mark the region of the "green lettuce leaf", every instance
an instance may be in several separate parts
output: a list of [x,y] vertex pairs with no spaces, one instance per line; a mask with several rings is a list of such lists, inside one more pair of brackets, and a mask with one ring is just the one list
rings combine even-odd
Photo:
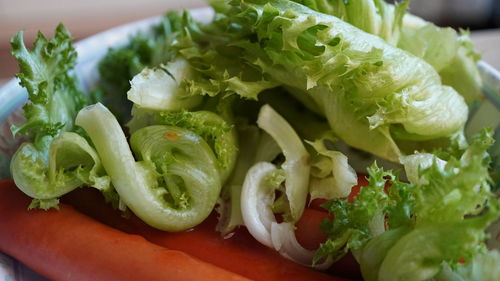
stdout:
[[[248,63],[252,63],[275,81],[287,86],[300,89],[303,95],[308,95],[313,99],[323,115],[327,118],[333,130],[339,137],[350,145],[367,151],[379,156],[396,161],[400,153],[392,138],[389,128],[397,128],[404,132],[405,139],[418,140],[446,137],[460,130],[466,120],[468,109],[462,98],[452,88],[441,85],[439,75],[429,64],[403,51],[388,44],[382,39],[364,32],[332,16],[316,12],[299,4],[282,0],[233,2],[227,14],[217,14],[215,25],[219,27],[219,32],[230,38]],[[226,28],[229,26],[239,27],[234,30]]]
[[83,136],[83,132],[73,124],[78,111],[90,101],[78,88],[78,81],[71,73],[76,63],[76,53],[72,45],[72,39],[69,33],[63,25],[59,25],[55,31],[54,37],[49,40],[40,32],[37,36],[32,50],[27,49],[23,40],[22,30],[12,39],[12,53],[19,63],[20,71],[17,76],[21,84],[29,93],[29,102],[23,107],[26,120],[21,126],[12,128],[14,134],[23,134],[27,136],[28,142],[23,143],[14,155],[11,162],[11,173],[18,188],[31,197],[35,199],[30,207],[37,207],[45,209],[57,206],[59,197],[78,187],[88,185],[93,186],[103,191],[108,200],[118,203],[110,182],[101,165],[99,157]]
[[[444,263],[454,268],[460,267],[459,261],[463,259],[470,261],[486,248],[486,228],[500,217],[500,201],[491,191],[491,180],[488,173],[488,169],[491,159],[487,151],[493,144],[492,131],[486,129],[472,138],[469,144],[463,144],[461,138],[456,138],[452,146],[431,153],[421,153],[403,157],[401,161],[404,165],[410,183],[400,182],[394,172],[383,170],[375,166],[368,168],[369,186],[363,187],[352,203],[349,199],[329,201],[325,206],[334,218],[323,223],[323,227],[329,238],[320,248],[316,255],[320,257],[331,256],[337,259],[351,249],[360,263],[363,275],[368,280],[429,280],[441,272]],[[373,223],[382,224],[382,228],[378,227]]]
[[444,84],[452,87],[463,96],[469,104],[480,97],[482,85],[481,78],[476,64],[480,58],[467,32],[463,31],[458,32],[448,27],[442,28],[406,12],[409,1],[398,2],[394,5],[387,3],[383,0],[361,0],[355,1],[333,0],[293,0],[314,10],[337,17],[367,32],[381,37],[388,43],[409,52],[431,64],[440,75]]

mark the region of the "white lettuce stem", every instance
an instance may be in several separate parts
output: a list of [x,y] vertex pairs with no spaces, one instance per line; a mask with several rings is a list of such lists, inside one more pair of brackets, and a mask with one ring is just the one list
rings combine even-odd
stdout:
[[258,126],[271,136],[277,142],[287,160],[283,163],[282,167],[286,174],[286,194],[290,205],[291,215],[294,221],[297,221],[301,216],[304,209],[307,197],[310,170],[309,155],[301,140],[289,123],[268,105],[264,105],[261,110],[257,122]]

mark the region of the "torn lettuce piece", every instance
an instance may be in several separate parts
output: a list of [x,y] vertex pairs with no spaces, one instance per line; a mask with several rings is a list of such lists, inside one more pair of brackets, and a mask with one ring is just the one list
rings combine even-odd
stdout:
[[419,177],[419,173],[422,169],[426,169],[434,164],[438,166],[439,168],[443,169],[447,162],[439,158],[435,155],[430,153],[417,153],[410,155],[400,157],[400,161],[404,166],[407,178],[411,183],[418,184],[424,184],[429,183]]
[[353,252],[360,265],[361,272],[364,280],[369,281],[377,281],[378,280],[379,269],[387,254],[387,253],[398,240],[403,236],[408,233],[409,229],[408,227],[402,227],[390,230],[389,230],[373,238],[363,247],[359,250]]
[[[332,16],[316,12],[297,3],[281,0],[272,0],[264,3],[257,1],[243,2],[233,1],[228,13],[218,15],[214,24],[220,26],[221,32],[233,40],[235,47],[242,49],[245,60],[253,64],[274,80],[284,85],[302,90],[304,95],[310,95],[328,120],[335,134],[350,145],[387,159],[397,161],[400,154],[397,144],[398,139],[394,141],[389,129],[398,126],[406,133],[405,139],[417,140],[447,137],[462,129],[468,113],[468,109],[462,97],[451,88],[441,85],[438,73],[426,62],[390,45],[381,38],[364,32]],[[227,30],[223,26],[240,26],[237,31]]]
[[[332,260],[328,258],[313,265],[312,260],[315,252],[306,249],[299,244],[296,238],[294,224],[290,222],[277,223],[274,213],[276,205],[280,199],[276,200],[275,194],[277,190],[280,190],[286,175],[274,165],[268,162],[258,162],[250,168],[245,178],[242,191],[241,204],[243,219],[248,230],[255,239],[264,245],[277,251],[283,256],[291,260],[306,266],[313,266],[319,269],[325,269],[332,265]],[[287,206],[279,206],[289,208],[289,204],[284,204]]]
[[200,104],[202,100],[202,96],[189,96],[180,85],[181,81],[187,77],[191,78],[193,72],[187,62],[181,57],[170,62],[165,65],[161,65],[155,68],[145,68],[138,74],[131,79],[131,88],[127,93],[128,99],[134,103],[138,107],[151,110],[161,110],[165,111],[169,110],[173,111],[190,109]]
[[178,231],[188,229],[198,224],[208,216],[214,207],[222,186],[219,174],[217,160],[210,146],[198,135],[188,130],[178,127],[161,125],[147,126],[133,133],[131,137],[131,146],[138,161],[134,157],[119,123],[110,111],[99,103],[81,110],[75,122],[87,132],[101,157],[103,165],[122,200],[131,211],[148,224],[156,228],[168,231]]
[[484,240],[485,236],[484,229],[499,215],[498,208],[498,202],[491,204],[491,209],[483,215],[479,217],[470,218],[458,221],[443,222],[437,225],[428,224],[416,228],[397,241],[387,254],[379,269],[379,280],[410,280],[414,281],[427,280],[438,274],[441,269],[441,262],[446,262],[457,263],[459,258],[465,258],[466,260],[472,257]]
[[24,43],[22,30],[11,39],[12,53],[18,62],[20,71],[16,76],[20,79],[20,83],[28,92],[30,102],[23,107],[27,121],[20,126],[13,128],[13,133],[27,135],[37,149],[43,152],[46,159],[51,138],[58,136],[61,132],[74,130],[74,118],[78,112],[88,101],[85,95],[78,90],[76,78],[69,74],[76,64],[76,52],[72,46],[72,39],[69,33],[63,25],[59,25],[56,29],[53,39],[48,40],[42,33],[38,33],[32,50],[28,50]]
[[450,64],[445,67],[440,72],[443,82],[443,84],[452,86],[455,89],[462,95],[469,104],[479,99],[482,95],[483,83],[477,64],[481,57],[477,50],[476,51],[468,32],[461,31],[458,37],[459,46],[458,51]]
[[327,148],[325,143],[329,141],[328,137],[307,143],[309,143],[317,153],[317,155],[312,157],[312,161],[311,174],[309,186],[310,200],[318,198],[331,199],[335,199],[348,196],[350,193],[353,186],[357,184],[357,175],[353,168],[348,163],[347,157],[341,152],[332,150]]
[[[108,53],[99,63],[99,70],[100,78],[99,85],[106,94],[106,103],[122,105],[126,102],[126,94],[130,87],[129,81],[146,67],[155,67],[172,60],[177,55],[177,51],[174,45],[182,41],[186,34],[196,28],[190,17],[186,14],[180,14],[176,12],[169,12],[161,18],[160,23],[154,26],[150,29],[139,33],[131,37],[127,45],[117,48],[111,48]],[[194,27],[188,30],[183,27]]]
[[[486,208],[489,199],[496,201],[492,196],[490,184],[491,180],[488,171],[488,167],[491,159],[487,151],[489,147],[493,144],[492,130],[484,130],[473,138],[467,148],[463,150],[459,150],[461,156],[449,156],[445,165],[435,160],[431,166],[419,171],[419,176],[420,180],[419,188],[415,189],[415,204],[414,213],[416,218],[416,222],[422,224],[461,220],[468,215],[478,215]],[[449,152],[454,154],[457,152]]]
[[[372,166],[367,169],[368,175],[369,185],[362,188],[353,202],[349,202],[349,199],[336,199],[325,203],[324,207],[330,213],[335,215],[334,219],[323,221],[321,226],[325,233],[329,238],[326,242],[321,245],[315,256],[315,261],[325,257],[329,256],[336,261],[346,254],[350,250],[357,250],[362,248],[366,243],[379,234],[378,218],[382,213],[382,217],[389,210],[395,210],[398,206],[398,200],[402,194],[408,193],[408,185],[400,181],[391,172],[387,172],[373,164]],[[385,186],[389,181],[400,190],[400,193],[385,193]],[[401,226],[410,222],[409,213],[406,218],[402,217],[396,223]],[[401,200],[399,204],[404,205],[400,208],[408,208],[411,203],[405,200]],[[382,228],[384,228],[384,222],[382,219]]]
[[475,49],[468,32],[462,30],[458,32],[450,28],[441,28],[429,22],[424,21],[416,25],[404,24],[401,38],[398,44],[399,47],[429,62],[439,73],[444,84],[452,87],[463,96],[466,102],[470,103],[476,100],[481,96],[482,82],[478,68],[477,63],[480,59],[480,55]]

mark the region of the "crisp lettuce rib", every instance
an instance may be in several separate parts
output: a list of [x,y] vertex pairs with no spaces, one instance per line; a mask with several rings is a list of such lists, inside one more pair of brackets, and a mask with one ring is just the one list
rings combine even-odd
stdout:
[[117,120],[107,108],[98,103],[81,110],[76,119],[76,124],[84,128],[92,140],[102,160],[103,165],[118,193],[125,204],[140,218],[153,227],[168,231],[174,231],[185,230],[198,224],[208,216],[213,209],[221,189],[221,182],[216,158],[209,145],[199,136],[188,130],[172,126],[157,125],[145,127],[133,133],[131,137],[131,146],[139,161],[135,160],[127,142],[126,138]]

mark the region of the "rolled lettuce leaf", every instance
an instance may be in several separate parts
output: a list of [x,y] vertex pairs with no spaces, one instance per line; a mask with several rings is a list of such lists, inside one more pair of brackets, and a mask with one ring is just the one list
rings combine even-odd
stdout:
[[76,124],[84,128],[92,140],[102,160],[103,165],[118,193],[128,208],[149,225],[167,231],[178,231],[188,229],[198,224],[208,216],[214,207],[222,186],[216,158],[209,145],[198,135],[188,130],[172,126],[157,125],[145,127],[133,133],[131,137],[131,146],[139,161],[135,160],[119,123],[110,111],[99,103],[81,110],[77,117]]
[[[379,37],[366,33],[332,16],[316,12],[297,3],[281,0],[269,1],[234,1],[227,15],[220,15],[216,23],[243,53],[247,61],[261,68],[263,72],[279,83],[302,90],[304,95],[310,95],[328,120],[334,132],[350,145],[367,151],[384,158],[397,161],[400,153],[391,133],[392,129],[401,131],[399,136],[416,141],[450,136],[462,128],[467,117],[468,109],[462,97],[450,87],[442,85],[438,74],[431,65],[420,59],[392,46]],[[238,32],[231,32],[222,26],[240,25]]]
[[215,154],[217,161],[217,166],[220,171],[220,178],[222,183],[225,183],[234,168],[238,151],[238,147],[236,133],[234,126],[227,122],[217,114],[209,111],[200,111],[192,112],[184,111],[182,112],[162,112],[157,120],[158,124],[175,126],[187,129],[201,136],[210,146]]

